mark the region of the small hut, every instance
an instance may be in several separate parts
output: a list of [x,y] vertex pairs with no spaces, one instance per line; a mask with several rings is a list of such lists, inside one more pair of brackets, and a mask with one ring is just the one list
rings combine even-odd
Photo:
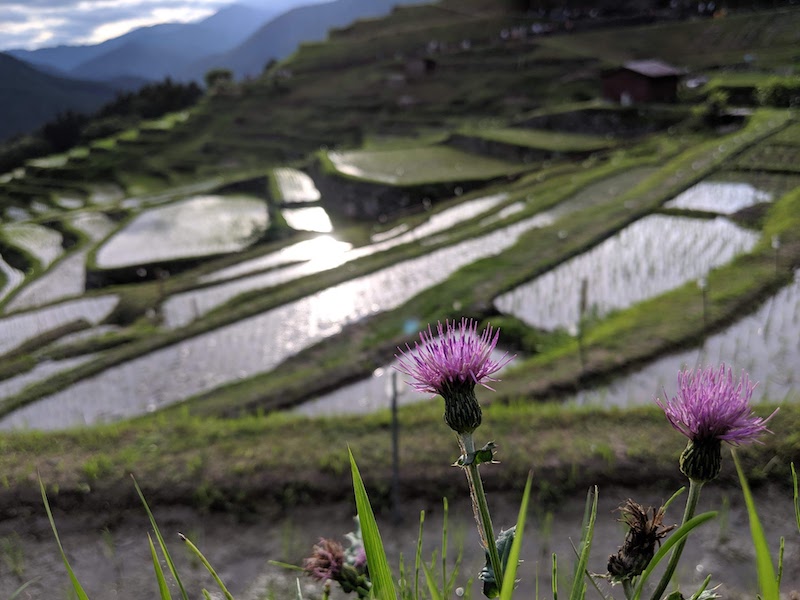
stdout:
[[661,103],[674,103],[677,99],[677,90],[679,78],[685,73],[681,70],[660,60],[638,60],[624,63],[621,67],[604,72],[602,76],[602,89],[604,98],[625,105],[654,102]]

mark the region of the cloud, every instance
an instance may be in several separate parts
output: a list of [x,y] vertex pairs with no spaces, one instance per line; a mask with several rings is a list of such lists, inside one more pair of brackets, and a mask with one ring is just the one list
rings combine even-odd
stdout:
[[4,25],[0,34],[0,48],[22,47],[30,49],[61,44],[98,43],[107,39],[121,35],[134,28],[168,22],[185,22],[201,20],[229,1],[223,0],[28,0],[22,2],[13,0],[0,6],[0,20]]

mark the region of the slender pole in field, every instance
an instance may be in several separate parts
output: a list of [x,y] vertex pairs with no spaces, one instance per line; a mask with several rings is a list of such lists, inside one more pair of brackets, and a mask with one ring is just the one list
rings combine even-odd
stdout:
[[586,359],[583,339],[585,320],[588,298],[588,281],[585,277],[581,282],[579,305],[579,317],[577,331],[577,337],[580,363],[581,367],[581,372],[585,372],[586,368]]
[[775,271],[777,275],[779,272],[779,261],[780,239],[777,234],[773,234],[771,241],[771,245],[774,251],[775,263]]
[[707,295],[708,282],[706,277],[702,277],[697,280],[697,285],[701,292],[702,298],[703,320],[704,328],[708,327],[708,307]]

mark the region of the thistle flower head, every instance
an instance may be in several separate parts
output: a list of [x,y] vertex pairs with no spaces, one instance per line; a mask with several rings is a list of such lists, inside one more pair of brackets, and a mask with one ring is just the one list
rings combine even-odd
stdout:
[[418,391],[441,395],[445,401],[445,422],[458,433],[472,433],[481,423],[481,411],[474,393],[476,383],[492,390],[487,382],[498,381],[491,376],[508,363],[512,357],[504,357],[498,361],[490,358],[500,335],[490,325],[479,334],[477,330],[477,322],[463,318],[459,325],[448,320],[444,324],[438,323],[438,337],[434,335],[431,326],[420,333],[420,341],[416,342],[413,352],[407,344],[405,351],[399,348],[397,370],[411,377],[410,385]]
[[717,369],[712,368],[681,371],[678,377],[678,395],[667,401],[656,400],[657,404],[663,409],[667,418],[674,428],[689,438],[689,443],[681,458],[681,469],[689,478],[708,482],[720,472],[720,447],[722,442],[737,445],[757,442],[760,434],[768,431],[766,424],[778,410],[765,419],[754,415],[749,404],[755,387],[744,371],[740,379],[735,380],[732,369],[723,364]]
[[325,538],[320,538],[319,543],[314,546],[312,551],[312,555],[304,560],[303,567],[306,573],[313,578],[323,582],[330,580],[338,580],[345,561],[345,555],[343,546],[336,541]]
[[664,526],[663,522],[665,507],[655,509],[651,507],[646,509],[629,498],[624,505],[619,508],[622,515],[620,520],[626,524],[628,528],[623,544],[615,555],[610,555],[608,562],[608,571],[612,581],[620,581],[640,575],[651,561],[655,553],[656,544],[660,545],[661,541],[676,525]]

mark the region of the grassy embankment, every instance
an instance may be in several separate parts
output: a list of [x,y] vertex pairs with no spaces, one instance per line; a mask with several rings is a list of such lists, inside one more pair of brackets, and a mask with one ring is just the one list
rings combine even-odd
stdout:
[[[377,503],[386,502],[390,479],[391,449],[388,412],[357,418],[309,419],[278,414],[225,420],[197,418],[184,413],[177,418],[159,416],[134,422],[70,432],[9,434],[0,437],[1,511],[9,515],[41,510],[36,473],[47,483],[52,503],[64,508],[111,511],[138,505],[128,474],[134,473],[153,504],[190,503],[200,507],[244,511],[268,506],[347,499],[352,492],[348,475],[347,447],[352,448]],[[496,404],[487,408],[477,439],[498,442],[501,464],[484,469],[489,490],[520,489],[530,468],[535,470],[537,500],[555,501],[595,483],[670,488],[684,484],[676,463],[685,440],[670,427],[659,409],[652,407],[629,410],[564,408],[557,404],[516,403],[506,406]],[[463,479],[450,466],[457,454],[456,440],[441,420],[441,404],[436,402],[400,410],[400,454],[402,494],[436,499],[463,493]],[[788,485],[788,464],[799,459],[800,408],[785,405],[770,424],[774,434],[742,452],[752,481],[773,480]],[[734,483],[730,461],[725,461],[722,482]],[[758,414],[768,414],[769,406],[758,406]]]

